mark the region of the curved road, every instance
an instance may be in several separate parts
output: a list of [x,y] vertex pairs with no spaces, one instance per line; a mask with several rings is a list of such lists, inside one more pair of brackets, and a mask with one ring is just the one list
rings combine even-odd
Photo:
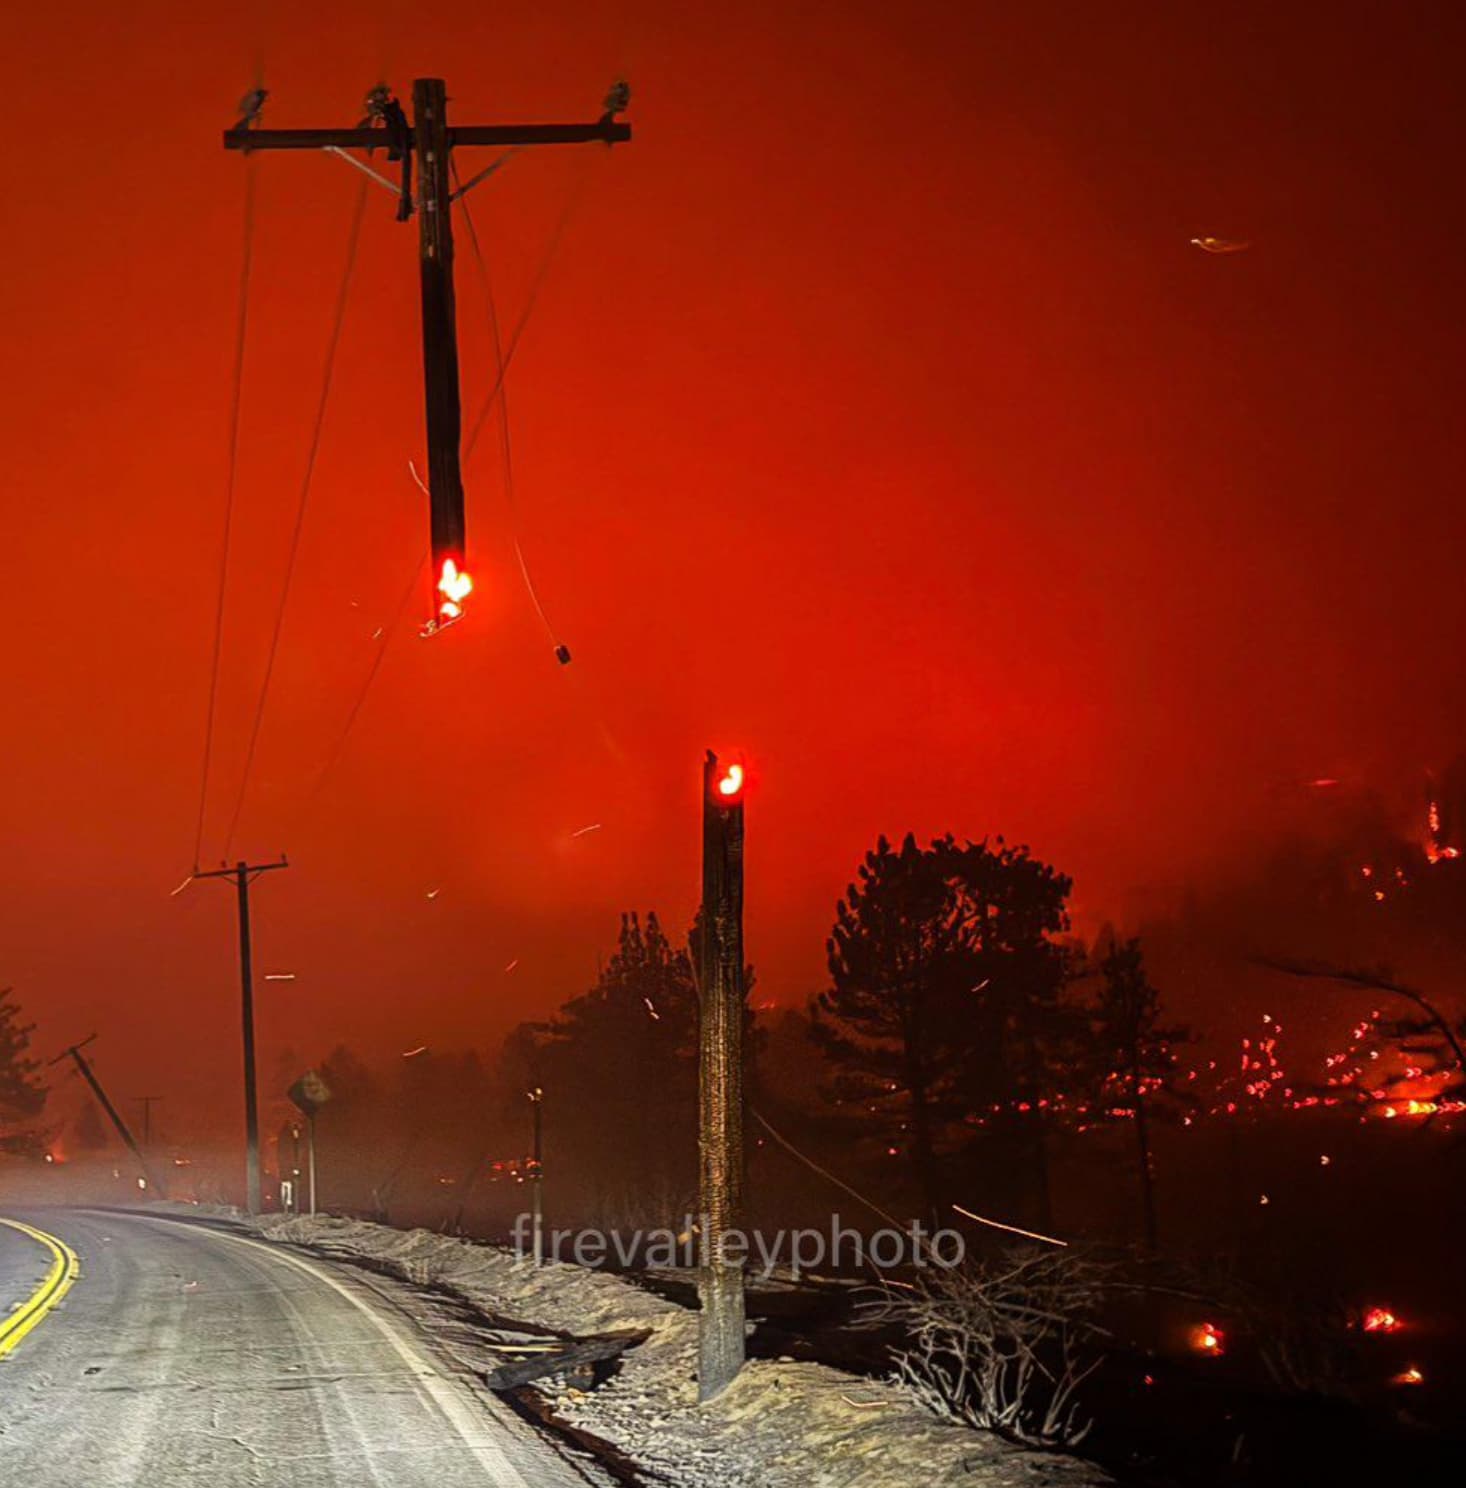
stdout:
[[[67,1242],[81,1257],[81,1278],[56,1310],[0,1363],[0,1479],[29,1488],[179,1488],[184,1485],[332,1488],[336,1485],[450,1488],[582,1488],[588,1478],[447,1356],[378,1283],[364,1274],[228,1231],[142,1215],[54,1210],[10,1214]],[[19,1232],[0,1226],[0,1319],[36,1291],[51,1260],[41,1245]]]

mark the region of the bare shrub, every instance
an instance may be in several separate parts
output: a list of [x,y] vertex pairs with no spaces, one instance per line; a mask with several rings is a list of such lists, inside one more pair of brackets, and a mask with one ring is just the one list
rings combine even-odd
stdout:
[[895,1379],[932,1413],[1030,1445],[1051,1448],[1076,1447],[1094,1424],[1079,1400],[1080,1388],[1102,1361],[1103,1332],[1096,1320],[1106,1272],[1099,1264],[1071,1250],[1021,1249],[954,1269],[923,1271],[912,1284],[892,1284],[864,1311],[868,1322],[898,1325],[911,1341],[895,1353]]

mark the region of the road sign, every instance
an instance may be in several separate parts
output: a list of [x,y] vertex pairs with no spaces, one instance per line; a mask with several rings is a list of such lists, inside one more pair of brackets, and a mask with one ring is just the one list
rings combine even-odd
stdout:
[[317,1071],[312,1069],[306,1071],[289,1089],[287,1093],[290,1100],[307,1116],[312,1116],[331,1099],[331,1091]]

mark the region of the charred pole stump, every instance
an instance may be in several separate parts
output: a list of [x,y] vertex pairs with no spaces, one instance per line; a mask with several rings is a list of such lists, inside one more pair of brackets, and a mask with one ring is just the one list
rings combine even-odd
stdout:
[[716,755],[709,751],[704,764],[703,821],[703,887],[698,944],[699,1024],[699,1119],[700,1212],[703,1226],[699,1293],[701,1301],[698,1381],[700,1401],[715,1397],[737,1376],[745,1357],[745,1312],[741,1236],[730,1246],[729,1235],[742,1228],[744,1183],[742,1045],[745,1004],[743,936],[743,771],[735,765],[721,771]]

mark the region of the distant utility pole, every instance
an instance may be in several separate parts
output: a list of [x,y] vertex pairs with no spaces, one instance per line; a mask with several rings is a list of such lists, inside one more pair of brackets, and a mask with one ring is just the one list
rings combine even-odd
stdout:
[[96,1033],[77,1044],[69,1047],[49,1063],[53,1065],[69,1057],[89,1086],[125,1144],[136,1159],[146,1185],[161,1197],[166,1197],[166,1187],[157,1181],[150,1168],[144,1153],[138,1146],[125,1122],[103,1089],[90,1064],[80,1051],[95,1040]]
[[543,1089],[537,1085],[529,1094],[533,1112],[532,1132],[531,1189],[533,1257],[535,1266],[542,1266],[544,1259],[543,1203]]
[[151,1107],[163,1098],[157,1095],[143,1095],[132,1098],[142,1106],[143,1116],[143,1151],[151,1152]]
[[[519,147],[603,142],[608,145],[631,139],[630,126],[615,119],[630,100],[625,83],[613,86],[600,119],[586,124],[521,124],[449,127],[446,85],[442,79],[422,78],[412,84],[413,121],[384,84],[373,88],[366,98],[367,117],[354,129],[273,130],[256,125],[264,93],[251,94],[245,117],[222,137],[226,150],[321,150],[343,155],[350,149],[386,149],[388,161],[401,161],[398,220],[418,215],[431,544],[435,591],[434,629],[457,618],[472,582],[466,582],[464,496],[460,463],[461,409],[453,268],[454,256],[451,205],[497,168],[496,161],[454,189],[452,154],[460,146]],[[393,190],[395,184],[349,154],[346,159]],[[417,163],[419,185],[413,194],[413,160]]]
[[253,992],[249,889],[254,878],[266,872],[289,867],[283,855],[278,862],[252,866],[242,859],[234,867],[193,874],[194,878],[229,878],[236,883],[240,950],[246,1139],[246,1210],[251,1215],[260,1214],[262,1206]]
[[716,755],[708,751],[703,772],[703,879],[698,953],[699,1019],[699,1112],[700,1210],[704,1229],[700,1297],[698,1385],[700,1401],[714,1397],[736,1377],[745,1358],[745,1312],[742,1259],[725,1255],[725,1236],[742,1226],[744,1187],[742,1041],[745,1007],[743,924],[744,771],[738,764],[721,769]]

